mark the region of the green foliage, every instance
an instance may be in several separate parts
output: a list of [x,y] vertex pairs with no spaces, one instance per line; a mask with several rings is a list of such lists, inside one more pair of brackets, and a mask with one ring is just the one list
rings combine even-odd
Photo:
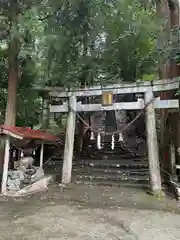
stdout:
[[139,78],[140,78],[145,74],[152,73],[152,71],[155,71],[156,61],[156,43],[155,39],[156,31],[155,19],[155,15],[154,11],[142,8],[140,2],[136,0],[128,0],[126,1],[116,1],[114,8],[114,14],[112,14],[112,5],[106,12],[106,32],[107,36],[106,45],[106,50],[104,56],[105,71],[110,75],[108,79],[112,79],[112,75],[115,80],[121,79],[127,81],[134,81]]
[[90,85],[97,82],[104,84],[115,82],[122,80],[129,81],[134,81],[139,78],[142,78],[143,74],[156,73],[157,58],[156,43],[155,39],[157,28],[154,8],[149,9],[143,8],[139,0],[117,0],[115,1],[77,1],[73,4],[66,3],[56,14],[56,17],[51,17],[48,21],[48,26],[45,28],[47,45],[46,52],[46,57],[43,64],[44,68],[44,72],[48,78],[45,84],[56,86],[65,86]]
[[44,66],[48,71],[47,76],[49,76],[47,84],[52,85],[60,85],[69,87],[73,85],[86,85],[88,79],[93,79],[93,74],[97,71],[95,64],[93,64],[94,60],[96,61],[96,54],[94,48],[95,41],[99,33],[101,26],[98,28],[99,24],[97,12],[97,6],[96,1],[76,1],[71,6],[68,2],[56,13],[56,17],[51,17],[48,21],[48,26],[45,30],[47,38],[46,39],[48,48],[46,54],[47,58],[45,59]]
[[36,1],[31,0],[27,1],[19,1],[18,4],[19,9],[17,21],[13,28],[9,26],[8,3],[13,1],[7,1],[2,5],[0,4],[3,26],[3,32],[7,33],[1,36],[0,53],[0,62],[1,70],[0,77],[1,85],[0,98],[2,102],[1,106],[5,107],[7,88],[7,44],[14,36],[19,40],[20,48],[18,59],[21,70],[21,77],[17,94],[18,99],[17,114],[17,124],[29,126],[37,124],[39,119],[41,108],[41,104],[38,94],[30,90],[33,85],[44,86],[61,86],[65,87],[86,86],[98,83],[107,84],[121,81],[134,81],[145,78],[150,81],[156,74],[157,58],[156,44],[157,22],[154,7],[149,7],[140,0],[116,0],[110,1],[98,0],[76,0],[72,1],[66,0],[50,0]]
[[[33,44],[35,37],[39,31],[38,29],[37,33],[33,32],[33,25],[36,29],[35,21],[31,19],[31,14],[33,17],[34,9],[34,1],[26,1],[26,5],[21,1],[15,2],[7,1],[0,4],[1,10],[1,19],[6,22],[8,26],[5,33],[1,39],[0,46],[0,61],[1,71],[0,75],[1,89],[0,93],[1,109],[1,118],[0,120],[2,124],[4,121],[5,111],[7,98],[8,76],[8,58],[12,53],[7,54],[8,50],[8,44],[12,39],[16,38],[20,48],[18,59],[17,59],[20,70],[19,73],[21,76],[17,91],[17,125],[30,126],[37,123],[39,121],[40,109],[41,107],[38,94],[32,91],[31,90],[33,84],[37,78],[37,71],[36,67],[35,58],[36,54],[34,50],[34,44]],[[15,14],[17,18],[12,18]],[[19,11],[17,16],[16,11]]]
[[171,37],[171,41],[169,46],[169,50],[170,60],[177,63],[178,64],[180,64],[180,29],[178,28],[174,28],[172,31]]
[[41,113],[41,100],[37,92],[33,91],[32,88],[33,84],[36,80],[36,72],[34,71],[35,65],[35,63],[31,60],[33,59],[29,59],[27,60],[23,70],[21,80],[19,86],[18,84],[17,99],[17,117],[16,124],[19,126],[32,126],[38,124],[40,119]]

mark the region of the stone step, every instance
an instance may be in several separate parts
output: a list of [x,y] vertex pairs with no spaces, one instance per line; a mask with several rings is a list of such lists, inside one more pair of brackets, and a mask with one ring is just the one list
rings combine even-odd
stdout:
[[121,186],[126,185],[133,185],[133,184],[137,186],[142,184],[148,186],[149,184],[149,180],[148,176],[118,176],[120,177],[114,176],[100,176],[94,175],[96,176],[90,175],[77,175],[73,176],[73,181],[77,182],[77,181],[93,183],[103,182],[106,186],[109,182],[115,184],[120,184]]
[[123,155],[112,155],[114,154],[108,155],[102,155],[98,154],[94,155],[86,154],[88,155],[83,155],[83,157],[81,158],[85,159],[89,159],[90,157],[91,156],[92,156],[91,159],[100,160],[100,159],[103,160],[118,160],[125,159],[129,160],[130,158],[130,160],[134,159],[135,160],[140,160],[148,158],[146,157],[134,156],[125,154]]
[[[122,163],[104,163],[91,162],[87,163],[84,163],[83,165],[80,163],[73,163],[73,169],[80,169],[80,171],[86,171],[88,170],[83,170],[83,168],[86,169],[88,168],[89,170],[87,171],[92,171],[97,172],[101,171],[116,172],[121,170],[122,171],[126,171],[137,172],[142,171],[140,172],[147,171],[148,173],[148,163],[142,163],[137,162],[133,163],[126,163],[128,162]],[[63,165],[63,161],[57,161],[47,164],[45,164],[44,167],[58,167],[61,169]]]
[[109,149],[105,149],[103,148],[97,151],[102,154],[113,154],[117,155],[122,154],[128,154],[131,155],[129,154],[133,155],[130,153],[126,150],[125,150],[118,148],[113,149],[115,150]]
[[[131,161],[136,161],[145,162],[143,161],[147,162],[147,158],[145,156],[144,158],[140,157],[134,157],[130,156],[132,157],[126,156],[116,156],[118,157],[111,156],[105,157],[105,155],[102,159],[100,156],[96,156],[92,158],[89,158],[89,154],[85,159],[85,157],[83,158],[79,161],[77,161],[77,162],[81,162],[98,161],[107,161],[111,162],[116,161],[121,162],[128,161],[126,162]],[[51,160],[57,162],[63,162],[63,158],[58,156],[53,156],[52,158],[51,156]],[[74,158],[74,162],[76,162],[76,160]]]
[[93,185],[98,186],[96,185],[102,186],[117,187],[121,188],[123,187],[127,188],[125,187],[134,188],[148,189],[147,190],[149,189],[149,183],[145,182],[146,183],[141,182],[137,184],[137,183],[125,181],[121,182],[123,181],[118,181],[102,180],[97,180],[91,181],[79,179],[79,180],[77,179],[73,179],[73,180],[76,184]]
[[107,160],[93,160],[91,161],[85,160],[83,163],[84,166],[99,167],[105,168],[109,167],[114,168],[123,168],[121,167],[128,168],[148,168],[148,161],[144,161],[126,160],[120,160],[116,161],[112,160],[113,161]]
[[116,176],[110,175],[112,176],[107,175],[109,176],[102,175],[84,174],[75,174],[74,178],[77,180],[79,179],[92,181],[95,180],[103,180],[120,181],[126,181],[138,183],[139,182],[143,182],[148,183],[149,179],[149,176],[148,175],[142,176],[134,175],[136,176],[128,176],[122,175]]
[[52,159],[51,160],[55,161],[60,160],[64,161],[63,160],[63,157],[61,156],[54,156],[50,158]]
[[121,175],[130,176],[148,176],[148,169],[135,169],[119,168],[105,168],[87,167],[76,167],[76,165],[73,169],[73,173],[76,174],[92,174],[101,175],[112,176],[110,175],[117,176]]

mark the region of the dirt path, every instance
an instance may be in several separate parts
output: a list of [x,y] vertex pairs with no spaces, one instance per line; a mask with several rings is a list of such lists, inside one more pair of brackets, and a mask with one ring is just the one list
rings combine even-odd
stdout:
[[26,240],[30,239],[39,240],[47,239],[52,240],[58,239],[79,240],[101,239],[106,240],[152,240],[174,240],[180,239],[180,218],[179,211],[174,200],[168,199],[157,200],[147,195],[143,191],[132,189],[109,188],[99,187],[73,186],[72,189],[68,189],[63,192],[55,186],[50,188],[48,193],[38,195],[28,198],[15,200],[11,199],[5,199],[1,196],[0,213],[0,239],[5,240]]

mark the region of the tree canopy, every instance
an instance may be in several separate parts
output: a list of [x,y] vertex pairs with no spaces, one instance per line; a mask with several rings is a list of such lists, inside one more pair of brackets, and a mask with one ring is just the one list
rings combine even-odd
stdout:
[[[157,34],[161,27],[157,18],[154,6],[149,7],[140,0],[74,0],[76,1],[62,0],[58,1],[54,0],[35,1],[31,0],[26,1],[20,0],[3,0],[0,4],[0,65],[1,69],[0,76],[1,123],[6,115],[17,110],[16,119],[16,124],[28,126],[34,125],[39,122],[41,109],[41,100],[37,93],[32,90],[32,86],[61,86],[66,87],[81,86],[87,86],[98,83],[104,84],[115,83],[121,81],[152,80],[157,74],[157,65],[158,55],[156,38]],[[8,103],[9,112],[5,111],[7,96],[12,98]],[[15,98],[17,98],[16,107],[12,108]],[[8,89],[12,89],[10,94]],[[12,96],[14,91],[14,98]]]

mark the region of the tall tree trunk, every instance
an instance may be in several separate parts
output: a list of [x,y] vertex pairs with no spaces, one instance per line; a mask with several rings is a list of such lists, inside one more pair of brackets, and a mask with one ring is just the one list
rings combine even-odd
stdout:
[[[84,124],[80,119],[79,121],[78,132],[78,136],[76,140],[76,157],[79,161],[80,160],[82,151],[84,135]],[[81,88],[85,87],[86,85],[87,79],[88,77],[86,72],[88,69],[88,67],[86,65],[83,70],[86,73],[82,73],[81,79],[80,80],[80,84]],[[87,56],[88,48],[88,37],[86,36],[83,42],[83,57],[85,58]],[[86,113],[82,112],[81,111],[80,116],[83,120],[84,119],[86,115]],[[87,101],[84,97],[82,100],[84,105]]]
[[[178,26],[179,26],[179,1],[177,0],[173,1],[169,0],[161,0],[157,6],[157,15],[162,17],[164,24],[164,30],[163,34],[159,36],[158,41],[165,53],[168,52],[165,50],[169,48],[169,45],[168,41],[173,42],[173,44],[177,44],[176,39],[178,39],[174,36],[172,36],[172,30]],[[170,61],[170,56],[169,56],[165,54],[165,58],[160,59],[159,64],[159,73],[160,79],[164,79],[178,77],[179,67],[174,61]],[[166,166],[164,155],[165,157],[165,152],[167,151],[168,147],[165,142],[165,135],[168,134],[166,127],[166,122],[168,115],[168,111],[169,110],[165,109],[161,111],[160,142],[161,152],[164,166],[165,164]],[[162,92],[161,95],[161,99],[165,99],[165,100],[170,98],[173,96],[173,92]]]
[[[179,0],[175,0],[171,2],[171,27],[175,29],[179,29],[180,25],[180,2]],[[176,152],[178,153],[180,151],[177,151],[180,147],[180,110],[177,115],[176,113],[175,116],[172,122],[172,129],[176,136],[175,137],[173,136],[174,143],[176,148]],[[180,76],[180,68],[179,63],[178,65],[176,61],[172,64],[171,65],[171,78]],[[175,33],[175,46],[178,46],[177,42],[179,41],[176,30]],[[180,162],[180,155],[178,154],[176,154],[177,156],[176,160],[179,165]],[[177,124],[174,123],[177,122]]]
[[[6,109],[6,113],[5,120],[4,124],[10,126],[15,126],[16,118],[16,97],[18,78],[18,73],[17,54],[17,44],[16,39],[12,39],[10,43],[9,42],[9,47],[8,62],[9,66],[8,79],[8,92]],[[4,158],[4,141],[2,138],[1,142],[0,153],[0,170],[2,173],[3,168]]]
[[5,124],[8,125],[15,125],[16,117],[16,98],[18,79],[18,63],[19,45],[19,41],[16,35],[13,33],[18,31],[17,27],[18,25],[18,4],[17,0],[15,0],[11,2],[11,4],[9,14],[9,19],[11,26],[11,32],[9,45],[8,52],[8,63],[9,67],[8,80],[8,92],[6,109]]
[[[157,37],[157,44],[161,52],[161,54],[159,58],[159,78],[162,79],[168,79],[170,75],[170,64],[166,49],[168,48],[169,43],[171,26],[170,15],[170,11],[169,7],[168,0],[159,0],[156,6],[156,10],[157,16],[161,18],[163,26],[163,31],[159,32],[159,34]],[[161,159],[163,159],[163,160],[162,164],[165,165],[164,159],[165,141],[165,137],[164,139],[165,133],[165,125],[168,114],[168,112],[165,108],[161,110],[160,129],[160,145]],[[167,99],[168,97],[167,93],[162,92],[161,95],[161,99]]]
[[6,109],[5,124],[6,125],[14,126],[16,122],[16,96],[17,92],[18,76],[18,67],[17,58],[18,52],[17,50],[18,48],[16,39],[12,39],[10,43],[9,44],[9,49],[8,62],[9,66],[8,81],[8,92]]
[[[177,29],[179,29],[180,23],[180,4],[179,0],[173,0],[169,1],[170,13],[171,26],[172,32],[171,41],[173,45],[173,48],[177,48],[179,44],[179,34],[177,33]],[[176,61],[175,59],[171,62],[170,67],[170,78],[174,78],[178,76],[179,76],[179,66]],[[176,49],[176,53],[177,51],[179,49]]]
[[[8,91],[7,100],[6,111],[5,120],[4,125],[14,126],[16,122],[16,98],[18,79],[18,60],[19,46],[19,42],[16,36],[12,36],[10,35],[11,38],[9,43],[8,54],[8,68],[9,66],[8,73]],[[17,16],[17,12],[18,6],[17,0],[15,0],[11,2],[11,4],[9,12],[9,21],[11,25],[11,33],[17,29],[17,20],[18,20]],[[2,138],[1,142],[0,153],[0,170],[1,172],[3,168],[4,158],[4,142]]]
[[159,75],[160,79],[166,79],[169,77],[169,73],[170,67],[169,60],[166,49],[168,48],[170,36],[171,26],[171,22],[170,11],[168,3],[168,0],[159,0],[156,6],[156,11],[158,18],[159,16],[163,25],[162,27],[163,27],[162,31],[159,32],[157,38],[157,45],[161,52],[159,59]]

